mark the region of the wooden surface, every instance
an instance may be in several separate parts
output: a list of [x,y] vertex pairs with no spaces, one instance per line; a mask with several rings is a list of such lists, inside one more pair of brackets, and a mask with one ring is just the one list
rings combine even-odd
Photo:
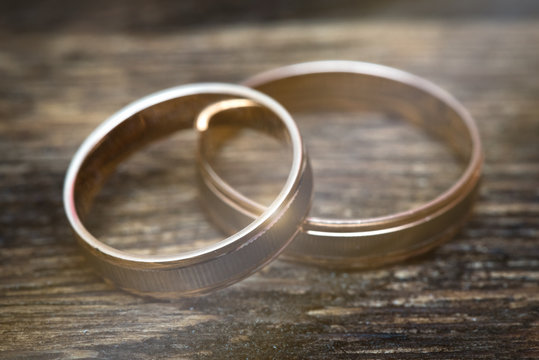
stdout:
[[[535,1],[492,2],[369,1],[360,6],[348,1],[295,3],[277,2],[255,8],[239,0],[229,6],[209,2],[115,2],[70,2],[66,1],[2,2],[0,8],[0,357],[10,359],[47,358],[249,358],[539,358],[539,16],[539,7]],[[127,103],[155,90],[200,80],[236,82],[260,71],[294,62],[336,58],[376,62],[408,70],[436,82],[459,98],[476,118],[483,138],[486,155],[483,186],[474,217],[455,239],[421,258],[384,268],[359,272],[337,272],[276,261],[259,273],[231,287],[202,298],[168,301],[141,298],[118,290],[94,274],[81,255],[62,212],[61,187],[67,164],[79,144],[102,120]],[[317,122],[307,117],[299,121],[310,148],[317,181],[314,213],[366,216],[409,207],[438,193],[458,174],[458,166],[440,144],[405,123],[371,113],[359,125],[336,115]],[[89,227],[108,242],[121,248],[153,253],[175,251],[220,238],[197,205],[193,163],[194,135],[186,132],[157,145],[127,162],[111,180],[98,199]],[[238,140],[222,157],[221,168],[238,187],[264,199],[278,188],[278,178],[286,169],[269,149],[271,142]],[[256,162],[262,157],[272,164],[271,171]]]

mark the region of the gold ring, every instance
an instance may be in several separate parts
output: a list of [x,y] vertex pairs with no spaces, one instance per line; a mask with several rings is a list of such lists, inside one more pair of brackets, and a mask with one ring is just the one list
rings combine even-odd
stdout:
[[[423,127],[429,132],[441,138],[461,156],[467,164],[465,171],[450,188],[431,201],[410,210],[380,217],[349,220],[327,219],[310,217],[306,219],[295,239],[287,248],[282,257],[289,260],[338,268],[360,268],[380,265],[401,260],[427,251],[452,237],[463,224],[471,212],[479,185],[483,158],[481,143],[477,128],[471,116],[455,98],[429,81],[399,70],[374,64],[348,61],[323,61],[298,64],[275,69],[252,77],[243,83],[272,97],[293,113],[305,111],[311,112],[321,109],[339,110],[345,107],[355,109],[387,109]],[[210,216],[224,232],[232,233],[257,217],[264,210],[263,206],[246,197],[231,187],[214,171],[205,155],[208,151],[201,151],[200,169],[203,186],[211,190],[201,192]],[[204,137],[202,132],[200,139],[204,143]]]
[[[119,286],[130,291],[160,297],[199,295],[234,283],[248,276],[275,258],[293,238],[310,207],[312,190],[312,176],[302,139],[294,121],[283,107],[267,96],[255,90],[238,85],[218,84],[191,84],[169,89],[150,95],[127,106],[102,123],[82,144],[72,159],[65,178],[63,199],[67,217],[85,253],[103,277],[111,280]],[[269,131],[279,133],[291,145],[292,153],[291,169],[282,190],[269,207],[232,235],[219,242],[194,251],[177,254],[151,256],[128,253],[109,246],[94,237],[83,224],[84,217],[90,209],[94,197],[110,174],[121,161],[142,146],[176,131],[193,128],[194,121],[201,132],[205,128],[198,114],[208,114],[207,108],[216,110],[214,103],[220,104],[219,111],[234,112],[230,118],[246,124],[256,119],[265,124]]]

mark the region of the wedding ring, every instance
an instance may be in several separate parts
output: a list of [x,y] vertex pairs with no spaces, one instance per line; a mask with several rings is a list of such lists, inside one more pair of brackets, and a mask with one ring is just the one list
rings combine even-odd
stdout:
[[[85,253],[103,277],[130,291],[159,297],[199,295],[232,284],[248,276],[275,258],[293,238],[310,207],[312,188],[312,176],[302,139],[294,121],[282,106],[267,96],[255,90],[238,85],[209,83],[176,87],[153,94],[134,102],[113,115],[92,132],[74,155],[66,174],[63,197],[67,217]],[[191,128],[195,124],[201,132],[211,119],[207,118],[204,124],[198,115],[202,113],[208,115],[207,107],[219,112],[231,112],[230,121],[237,119],[238,123],[245,123],[277,133],[290,144],[292,155],[290,172],[281,191],[269,207],[251,219],[233,235],[215,244],[192,251],[176,254],[151,256],[133,254],[110,247],[93,236],[83,224],[84,217],[90,209],[94,197],[110,174],[120,162],[140,147],[176,131]]]
[[[471,212],[479,185],[483,156],[479,134],[473,119],[460,103],[448,93],[428,81],[400,70],[373,64],[348,61],[323,61],[298,64],[275,69],[253,77],[242,83],[271,96],[293,114],[323,110],[383,110],[399,115],[445,141],[462,159],[467,165],[462,175],[450,188],[431,201],[410,210],[380,217],[350,220],[328,219],[310,217],[306,219],[295,239],[287,248],[282,257],[289,260],[338,268],[360,268],[376,266],[398,261],[427,251],[452,237],[464,223]],[[212,168],[208,159],[201,155],[200,166],[202,185],[210,191],[203,191],[203,201],[211,203],[207,208],[210,216],[226,232],[232,232],[254,219],[264,210],[263,206],[248,198],[229,186]],[[210,192],[218,193],[217,197],[208,196]],[[223,202],[217,205],[215,200]]]

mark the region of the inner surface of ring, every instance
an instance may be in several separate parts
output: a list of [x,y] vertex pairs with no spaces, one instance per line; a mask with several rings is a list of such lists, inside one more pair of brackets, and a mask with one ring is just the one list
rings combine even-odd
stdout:
[[[290,111],[304,135],[311,158],[315,180],[315,199],[310,215],[316,217],[348,219],[382,216],[414,208],[434,199],[456,182],[470,158],[472,142],[469,132],[459,114],[444,102],[423,90],[389,79],[354,73],[318,73],[290,77],[253,85],[256,89],[271,96]],[[256,195],[233,174],[226,174],[226,166],[220,166],[216,158],[207,157],[208,161],[221,177],[241,193],[250,198]]]
[[[195,165],[197,144],[195,131],[179,131],[192,128],[200,111],[213,104],[233,100],[232,96],[204,94],[203,96],[192,95],[166,101],[152,106],[128,118],[111,131],[100,143],[95,146],[82,165],[75,183],[75,203],[78,215],[85,223],[88,230],[101,241],[114,248],[136,254],[152,255],[178,253],[197,249],[222,240],[222,235],[209,224],[205,225],[205,216],[198,203]],[[251,101],[223,112],[218,118],[226,118],[229,127],[250,128],[270,132],[285,142],[289,142],[289,136],[284,124],[269,110]],[[163,140],[153,144],[158,138]]]

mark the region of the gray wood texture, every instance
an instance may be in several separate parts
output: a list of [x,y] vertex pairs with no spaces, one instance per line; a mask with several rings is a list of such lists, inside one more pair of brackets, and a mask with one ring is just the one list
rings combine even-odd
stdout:
[[[78,2],[58,1],[2,2],[0,14],[0,357],[8,359],[105,358],[229,358],[233,359],[300,358],[538,358],[539,350],[539,5],[533,1],[478,1],[474,2],[404,1],[271,2],[258,6],[240,0],[226,3],[203,0],[195,2]],[[480,128],[486,154],[483,185],[474,216],[454,240],[419,258],[382,268],[355,272],[339,272],[276,261],[257,274],[229,288],[201,298],[168,301],[143,298],[119,290],[96,276],[79,251],[65,218],[61,201],[62,181],[71,156],[90,131],[120,107],[144,95],[170,86],[201,81],[237,82],[260,71],[291,63],[325,59],[363,60],[397,67],[430,79],[454,94],[471,111]],[[363,120],[332,114],[297,119],[311,151],[317,184],[313,213],[320,215],[369,216],[405,209],[438,194],[458,176],[459,166],[443,145],[400,120],[368,113]],[[88,226],[110,244],[141,253],[181,251],[222,237],[208,222],[198,204],[193,164],[195,137],[187,131],[151,147],[123,164],[101,193]],[[268,202],[287,170],[279,148],[257,134],[239,138],[217,159],[224,176],[247,193]]]

